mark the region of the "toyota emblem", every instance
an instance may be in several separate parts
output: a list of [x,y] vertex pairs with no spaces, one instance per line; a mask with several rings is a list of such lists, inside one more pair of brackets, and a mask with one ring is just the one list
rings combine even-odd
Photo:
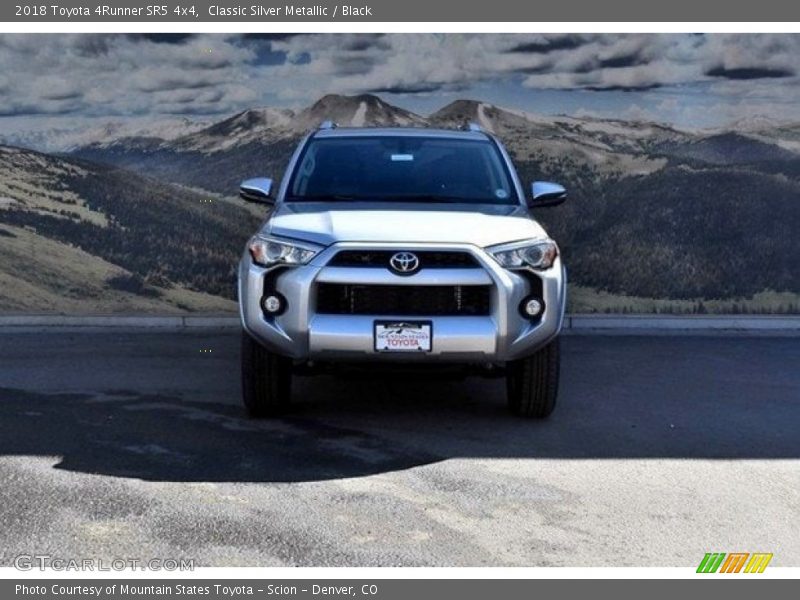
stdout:
[[414,254],[410,252],[398,252],[391,256],[389,263],[392,270],[401,275],[411,275],[419,269],[420,263],[419,258]]

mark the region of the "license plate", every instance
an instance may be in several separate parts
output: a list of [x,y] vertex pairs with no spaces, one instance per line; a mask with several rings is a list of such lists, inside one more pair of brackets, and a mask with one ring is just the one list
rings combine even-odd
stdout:
[[428,322],[376,322],[374,326],[374,332],[375,350],[379,352],[430,352],[432,345],[432,324]]

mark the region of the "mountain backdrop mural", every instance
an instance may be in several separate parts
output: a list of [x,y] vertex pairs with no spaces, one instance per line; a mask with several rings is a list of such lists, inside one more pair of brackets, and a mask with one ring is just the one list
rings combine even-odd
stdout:
[[325,94],[301,108],[248,108],[225,115],[155,115],[131,123],[108,118],[80,128],[3,128],[0,116],[0,311],[7,313],[220,312],[235,311],[235,267],[245,243],[265,214],[263,208],[247,205],[235,196],[240,180],[257,175],[280,177],[298,140],[328,118],[343,126],[460,127],[472,121],[497,135],[508,147],[524,182],[540,179],[559,181],[569,188],[569,201],[562,206],[535,212],[561,246],[570,274],[570,309],[578,312],[757,313],[800,313],[800,121],[757,116],[705,128],[666,123],[643,115],[620,118],[586,113],[570,116],[509,108],[481,99],[455,98],[427,112],[404,109],[387,100],[388,93]]

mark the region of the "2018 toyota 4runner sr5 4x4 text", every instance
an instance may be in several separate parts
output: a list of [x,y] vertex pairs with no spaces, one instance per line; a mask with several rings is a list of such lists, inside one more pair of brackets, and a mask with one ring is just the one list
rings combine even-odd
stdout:
[[245,200],[272,205],[268,217],[246,247],[239,268],[239,299],[242,324],[242,376],[244,404],[253,417],[284,413],[291,400],[292,379],[299,374],[351,365],[370,368],[457,370],[506,376],[508,407],[517,416],[546,418],[555,407],[559,377],[559,334],[565,310],[566,276],[557,245],[531,215],[531,209],[559,204],[567,197],[563,186],[534,181],[528,196],[505,149],[496,138],[473,125],[461,130],[410,128],[339,128],[327,122],[300,142],[278,187],[266,177],[244,180],[239,193]]

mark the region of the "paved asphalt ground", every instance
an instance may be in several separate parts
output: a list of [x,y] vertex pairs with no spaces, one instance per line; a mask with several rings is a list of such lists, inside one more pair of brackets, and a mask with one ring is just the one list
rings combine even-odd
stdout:
[[325,376],[301,379],[295,390],[299,408],[291,417],[273,421],[247,420],[239,403],[239,342],[237,333],[72,332],[54,329],[0,334],[0,565],[10,565],[17,554],[50,553],[60,557],[195,558],[198,565],[387,565],[694,566],[707,551],[773,551],[775,566],[800,566],[800,342],[797,338],[576,336],[564,338],[561,405],[547,422],[525,422],[506,415],[501,379],[427,382],[407,377],[391,381],[348,381]]

